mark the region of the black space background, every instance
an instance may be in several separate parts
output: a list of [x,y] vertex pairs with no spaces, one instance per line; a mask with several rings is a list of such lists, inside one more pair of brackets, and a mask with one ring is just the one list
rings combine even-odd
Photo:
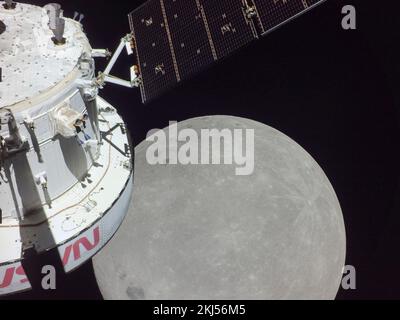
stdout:
[[[127,122],[135,143],[142,141],[150,129],[167,127],[169,120],[180,120],[205,115],[234,115],[253,119],[274,127],[294,139],[316,159],[332,182],[342,206],[347,230],[347,263],[357,267],[357,291],[339,291],[338,299],[400,299],[400,209],[399,166],[400,44],[400,22],[394,1],[346,1],[328,0],[324,4],[286,25],[195,78],[150,104],[141,105],[139,91],[108,85],[100,94],[117,107]],[[120,37],[129,32],[126,14],[144,1],[57,0],[63,5],[66,16],[73,16],[74,10],[85,14],[84,27],[93,47],[114,49]],[[68,276],[58,273],[58,290],[50,293],[35,291],[18,295],[14,298],[87,299],[101,299],[93,274],[92,267],[90,263]],[[341,7],[346,4],[356,5],[358,30],[345,32],[341,27]],[[122,58],[115,73],[128,78],[128,68],[133,58]],[[49,1],[27,1],[42,6]],[[99,59],[98,69],[104,68]]]

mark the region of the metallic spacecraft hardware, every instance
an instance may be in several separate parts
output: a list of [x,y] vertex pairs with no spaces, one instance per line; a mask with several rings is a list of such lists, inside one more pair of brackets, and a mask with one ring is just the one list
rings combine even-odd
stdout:
[[14,1],[10,0],[5,0],[5,3],[3,5],[5,9],[15,9],[16,5],[16,3]]
[[60,5],[56,3],[52,3],[45,6],[45,8],[49,17],[49,28],[53,31],[54,35],[52,39],[53,41],[56,45],[60,45],[65,44],[66,39],[63,36],[65,29],[65,21],[62,16],[62,14],[61,5]]
[[6,29],[6,28],[5,24],[1,21],[0,22],[0,36]]
[[114,234],[124,219],[131,198],[133,173],[131,149],[127,131],[124,122],[114,107],[98,96],[99,82],[95,75],[94,57],[107,55],[107,50],[93,50],[79,22],[63,17],[61,7],[55,3],[42,8],[28,4],[0,1],[0,19],[5,30],[0,34],[0,61],[2,69],[0,90],[0,295],[26,290],[31,287],[28,274],[23,266],[28,252],[42,253],[57,248],[66,273],[72,271],[89,259],[105,245]]
[[[61,7],[54,3],[41,7],[7,0],[0,2],[0,246],[0,295],[31,289],[29,278],[23,265],[29,251],[38,254],[57,248],[65,271],[70,272],[95,255],[113,236],[124,219],[131,199],[133,172],[131,147],[125,124],[114,107],[97,95],[98,91],[107,83],[140,88],[143,102],[151,101],[165,91],[262,36],[291,19],[312,8],[325,0],[151,0],[129,14],[131,33],[121,38],[119,46],[112,56],[106,49],[92,49],[79,21],[65,17]],[[126,81],[110,74],[124,48],[129,56],[135,53],[137,65],[131,66],[131,78]],[[108,66],[96,76],[94,60],[98,57],[111,57]]]

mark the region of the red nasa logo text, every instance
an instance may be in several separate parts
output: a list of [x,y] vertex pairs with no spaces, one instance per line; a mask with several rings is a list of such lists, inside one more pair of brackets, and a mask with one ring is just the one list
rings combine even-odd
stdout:
[[19,284],[25,284],[29,282],[29,281],[26,276],[25,272],[21,264],[17,264],[9,267],[5,269],[5,271],[1,279],[0,288],[1,289],[5,289],[9,287],[14,283]]
[[[68,266],[71,263],[77,262],[77,261],[81,260],[82,254],[81,247],[86,251],[83,252],[88,252],[92,251],[96,249],[100,243],[100,229],[98,225],[93,231],[93,239],[89,240],[87,236],[85,235],[68,245],[65,249],[62,260],[64,267]],[[71,261],[71,257],[74,259]]]

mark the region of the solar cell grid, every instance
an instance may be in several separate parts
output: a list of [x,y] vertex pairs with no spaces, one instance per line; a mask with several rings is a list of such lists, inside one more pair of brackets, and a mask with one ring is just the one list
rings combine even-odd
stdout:
[[252,28],[251,22],[246,20],[243,9],[243,4],[241,0],[199,0],[201,5],[203,6],[207,21],[215,47],[217,56],[219,59],[227,56],[241,47],[246,45],[257,38]]
[[214,62],[212,49],[201,14],[201,12],[197,4],[196,0],[164,0],[165,9],[169,27],[171,34],[172,44],[174,48],[177,63],[180,75],[182,79],[188,78],[199,71],[204,67]]
[[166,28],[161,9],[161,5],[159,1],[149,1],[131,14],[132,26],[137,50],[140,62],[140,70],[142,78],[142,94],[144,102],[149,100],[163,92],[177,82],[177,78],[175,70],[171,51],[169,45]]
[[289,20],[306,11],[311,7],[319,3],[321,3],[326,0],[252,0],[257,10],[259,17],[259,19],[263,33],[270,31],[284,23]]
[[[133,35],[135,39],[137,56],[142,79],[141,87],[143,102],[147,102],[155,98],[184,79],[189,78],[214,62],[227,56],[258,38],[259,33],[264,34],[325,0],[151,0],[128,15]],[[249,17],[246,9],[252,8],[256,14]],[[257,33],[256,22],[261,30]]]

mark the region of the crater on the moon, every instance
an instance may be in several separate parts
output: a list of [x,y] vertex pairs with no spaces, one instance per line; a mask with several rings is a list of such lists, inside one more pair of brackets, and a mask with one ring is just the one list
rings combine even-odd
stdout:
[[134,286],[129,286],[126,292],[128,297],[132,300],[141,300],[145,299],[145,293],[143,288],[133,287]]

